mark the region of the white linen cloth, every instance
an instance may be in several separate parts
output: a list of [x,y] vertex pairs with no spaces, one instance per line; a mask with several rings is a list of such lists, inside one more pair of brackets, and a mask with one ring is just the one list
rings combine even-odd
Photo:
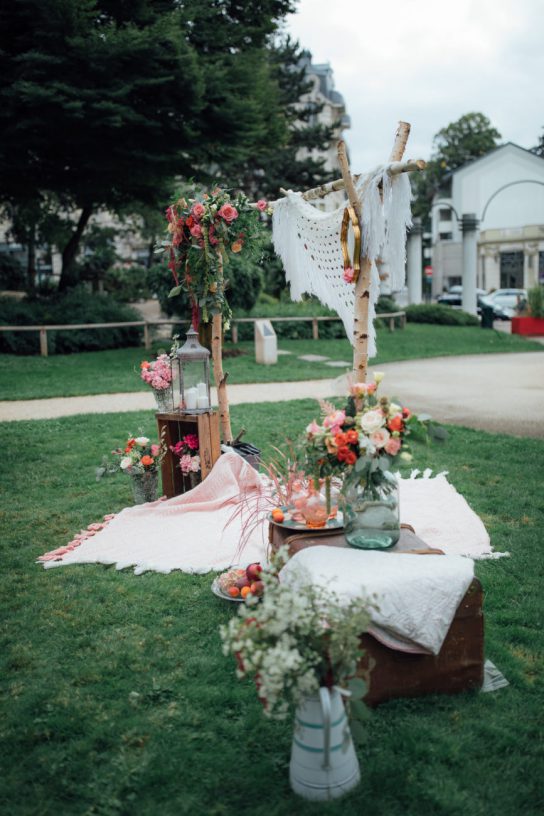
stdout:
[[296,586],[314,584],[335,593],[341,602],[349,603],[354,598],[365,597],[376,602],[376,608],[371,608],[371,626],[368,631],[386,645],[402,651],[439,653],[456,611],[474,576],[474,565],[472,560],[461,556],[421,555],[336,548],[331,559],[331,547],[315,546],[299,551],[289,560],[280,573],[280,579]]

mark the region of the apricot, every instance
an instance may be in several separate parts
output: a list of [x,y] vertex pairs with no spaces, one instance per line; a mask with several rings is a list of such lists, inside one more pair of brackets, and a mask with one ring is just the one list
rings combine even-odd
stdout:
[[242,598],[244,598],[244,599],[250,594],[251,590],[250,586],[248,585],[242,588],[240,593]]
[[232,597],[238,597],[240,594],[240,590],[237,586],[232,586],[228,588],[228,594]]
[[281,508],[274,508],[272,511],[271,516],[272,514],[272,519],[277,522],[280,523],[284,521],[284,514]]
[[257,596],[258,596],[262,595],[264,588],[264,582],[262,581],[256,581],[251,584],[251,585],[250,589],[251,593]]

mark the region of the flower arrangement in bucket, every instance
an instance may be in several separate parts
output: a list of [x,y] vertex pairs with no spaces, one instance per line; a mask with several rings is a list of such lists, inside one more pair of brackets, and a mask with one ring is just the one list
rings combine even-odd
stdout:
[[156,500],[158,489],[158,469],[164,455],[164,451],[161,445],[154,443],[147,437],[142,435],[136,437],[129,435],[125,445],[112,451],[112,455],[116,458],[113,463],[104,457],[101,467],[97,468],[96,473],[97,480],[108,474],[113,474],[120,471],[130,476],[135,504],[139,504]]
[[345,409],[337,409],[329,403],[321,403],[328,412],[321,423],[313,422],[307,427],[305,445],[308,469],[317,476],[343,475],[344,535],[351,546],[367,549],[384,549],[394,546],[400,537],[400,525],[397,478],[392,472],[393,466],[401,461],[409,462],[412,458],[407,439],[411,435],[419,439],[445,438],[445,431],[432,423],[427,415],[415,416],[409,409],[378,393],[383,374],[375,371],[373,383],[355,383],[350,386],[350,396]]
[[178,460],[178,465],[184,477],[188,479],[191,488],[196,486],[200,482],[201,464],[199,452],[199,440],[197,434],[187,434],[174,445],[170,446],[170,450]]
[[[335,595],[315,585],[282,580],[280,569],[287,557],[286,547],[279,549],[270,567],[260,574],[265,588],[260,599],[250,594],[240,607],[237,615],[220,628],[224,654],[236,656],[238,678],[250,677],[254,679],[265,716],[285,720],[292,707],[296,707],[295,726],[290,769],[291,787],[307,799],[327,799],[342,795],[359,782],[359,768],[342,699],[353,695],[349,713],[358,718],[366,716],[366,707],[361,700],[366,690],[366,683],[356,675],[357,663],[363,652],[359,638],[369,624],[368,602],[364,599],[355,599],[342,604]],[[360,730],[358,721],[353,727]]]
[[206,324],[214,313],[221,313],[227,329],[231,315],[231,311],[225,296],[225,282],[223,274],[223,265],[228,262],[230,255],[237,255],[251,246],[252,239],[264,230],[260,214],[268,210],[267,202],[262,199],[253,205],[242,192],[231,196],[227,190],[217,187],[210,193],[193,189],[191,197],[181,197],[166,209],[167,235],[160,248],[168,253],[169,259],[168,266],[172,273],[176,285],[170,292],[171,297],[178,295],[184,290],[189,294],[193,309],[193,326],[197,329],[200,318]]
[[167,412],[173,410],[172,372],[171,359],[167,353],[158,354],[158,356],[154,362],[144,361],[140,362],[141,375],[141,379],[150,386],[153,390],[158,410],[161,412]]

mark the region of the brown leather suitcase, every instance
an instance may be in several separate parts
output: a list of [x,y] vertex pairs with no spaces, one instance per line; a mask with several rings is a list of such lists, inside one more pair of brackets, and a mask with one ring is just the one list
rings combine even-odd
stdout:
[[[435,655],[405,653],[385,646],[368,633],[362,634],[361,641],[366,652],[359,664],[358,672],[370,685],[364,700],[368,705],[375,706],[390,699],[438,693],[452,694],[480,688],[483,681],[484,659],[484,638],[483,593],[480,581],[474,579],[459,606],[439,654]],[[341,547],[348,546],[341,531],[321,530],[298,532],[270,523],[269,540],[273,551],[283,544],[288,546],[290,556],[309,546],[323,545]],[[388,552],[392,554],[396,551],[411,552],[416,556],[442,554],[441,550],[433,550],[417,537],[408,525],[404,525],[399,543]]]

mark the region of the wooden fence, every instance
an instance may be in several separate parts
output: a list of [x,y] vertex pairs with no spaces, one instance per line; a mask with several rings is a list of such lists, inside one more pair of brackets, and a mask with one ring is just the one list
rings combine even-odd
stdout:
[[[47,336],[48,331],[92,330],[104,328],[139,327],[143,328],[144,345],[146,349],[151,349],[151,334],[150,327],[160,325],[188,325],[191,321],[179,319],[160,319],[162,320],[102,323],[22,326],[18,325],[8,326],[0,326],[0,331],[5,332],[34,331],[39,333],[40,351],[41,356],[48,357]],[[314,340],[319,340],[319,323],[326,321],[340,321],[339,317],[320,316],[316,317],[294,316],[293,317],[247,318],[234,318],[231,322],[231,334],[232,342],[236,344],[238,340],[238,323],[255,323],[256,320],[265,319],[272,323],[281,322],[312,322],[312,336]],[[375,319],[387,320],[390,332],[395,330],[395,323],[398,318],[400,327],[404,329],[406,322],[406,313],[402,311],[378,314]]]

